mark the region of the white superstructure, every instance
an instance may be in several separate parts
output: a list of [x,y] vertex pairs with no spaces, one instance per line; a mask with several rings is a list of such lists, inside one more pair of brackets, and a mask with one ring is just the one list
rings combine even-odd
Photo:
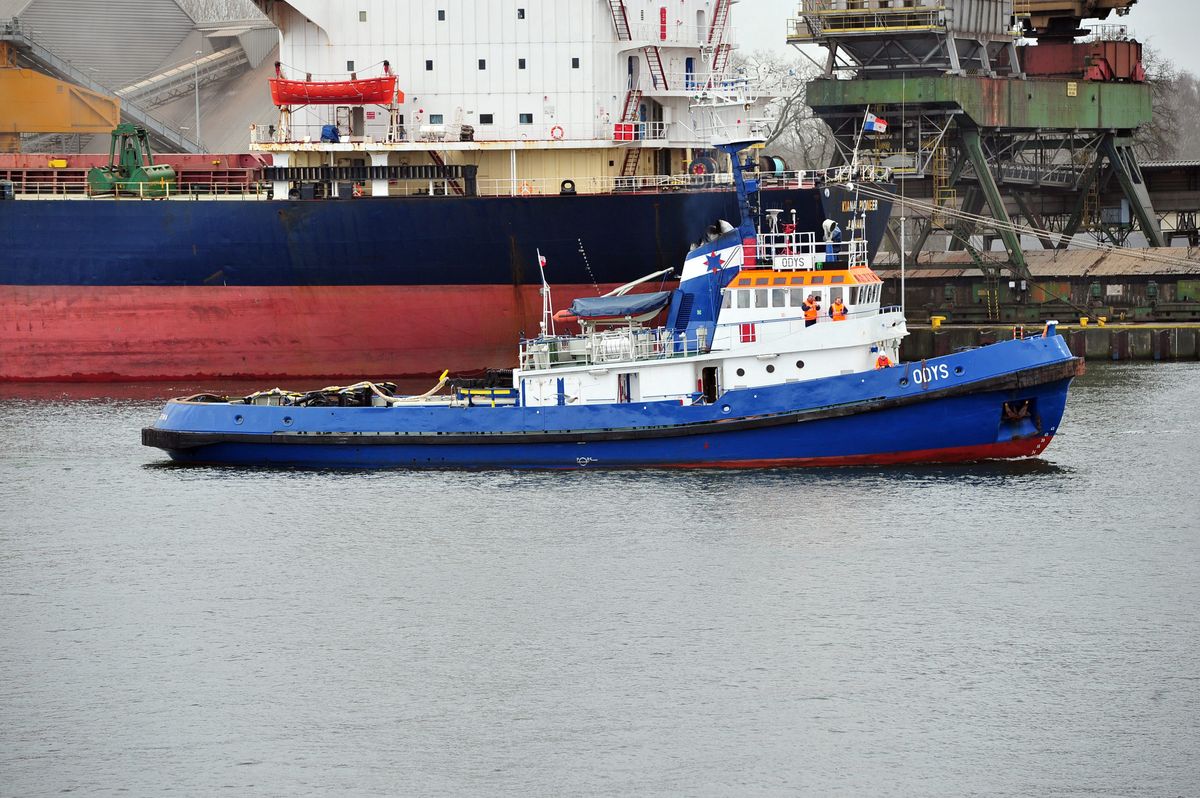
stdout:
[[[282,154],[287,165],[338,165],[338,153],[356,153],[368,166],[449,162],[478,165],[480,178],[529,181],[533,187],[556,177],[622,177],[686,173],[697,148],[706,148],[714,124],[691,111],[696,97],[717,94],[744,98],[736,121],[744,123],[761,111],[762,101],[728,69],[734,39],[730,13],[737,0],[340,0],[258,0],[257,4],[280,29],[280,61],[288,78],[324,81],[379,75],[386,60],[397,77],[403,96],[397,108],[314,106],[294,109],[284,125],[256,125],[254,148]],[[342,134],[338,143],[320,141],[323,126],[336,124]],[[334,153],[333,157],[308,158],[303,153]],[[426,161],[408,154],[437,152]]]

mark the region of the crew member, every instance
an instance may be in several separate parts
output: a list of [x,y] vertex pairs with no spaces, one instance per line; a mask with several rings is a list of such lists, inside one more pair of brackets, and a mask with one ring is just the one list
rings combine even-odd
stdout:
[[817,322],[820,306],[815,294],[810,294],[802,304],[802,308],[805,321],[805,327],[814,326]]
[[833,321],[842,321],[846,320],[846,307],[843,303],[840,297],[833,300],[829,313]]
[[881,351],[875,363],[875,369],[881,369],[891,367],[892,363],[889,357]]
[[831,262],[836,257],[835,253],[834,230],[838,228],[837,222],[831,219],[826,219],[822,225],[824,242],[826,242],[825,253],[827,262]]

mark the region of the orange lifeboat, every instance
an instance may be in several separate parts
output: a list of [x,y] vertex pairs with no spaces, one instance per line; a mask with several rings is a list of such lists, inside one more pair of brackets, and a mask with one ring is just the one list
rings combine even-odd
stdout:
[[391,73],[389,62],[384,61],[384,76],[360,79],[352,75],[351,80],[331,81],[295,80],[285,78],[282,74],[281,64],[276,62],[276,78],[269,79],[272,101],[276,106],[321,104],[371,104],[388,105],[394,101],[403,102],[403,93],[396,90],[397,76]]

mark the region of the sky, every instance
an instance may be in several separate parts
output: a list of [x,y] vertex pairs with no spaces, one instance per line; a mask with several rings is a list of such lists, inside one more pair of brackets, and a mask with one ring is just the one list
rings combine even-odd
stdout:
[[[1200,30],[1200,3],[1195,0],[1140,0],[1126,17],[1111,16],[1102,24],[1119,24],[1128,26],[1132,37],[1152,46],[1179,67],[1200,76],[1200,47],[1197,42],[1197,34]],[[791,49],[785,42],[788,18],[796,16],[800,0],[742,0],[733,7],[733,25],[737,32],[737,39],[744,50],[770,49],[787,52]]]

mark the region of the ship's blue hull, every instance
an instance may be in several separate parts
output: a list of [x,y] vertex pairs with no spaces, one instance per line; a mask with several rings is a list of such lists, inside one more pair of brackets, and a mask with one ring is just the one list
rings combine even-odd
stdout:
[[[732,191],[702,190],[655,193],[521,197],[430,197],[295,201],[213,200],[47,200],[0,202],[0,237],[5,249],[0,265],[0,285],[123,286],[320,286],[515,285],[538,282],[536,250],[546,256],[554,284],[623,283],[678,263],[716,219],[738,219],[737,199]],[[843,193],[835,189],[829,198],[816,189],[764,190],[763,206],[783,209],[785,222],[795,216],[800,230],[817,230],[827,214],[847,225]],[[872,248],[882,239],[887,209],[869,219]]]
[[166,449],[174,460],[190,463],[315,467],[528,468],[734,467],[964,461],[1037,455],[1047,446],[1062,420],[1068,385],[1078,366],[1060,336],[997,344],[917,364],[776,386],[728,391],[714,404],[684,405],[669,402],[557,407],[505,407],[295,408],[184,402],[169,402],[155,426],[143,431],[143,443]]

